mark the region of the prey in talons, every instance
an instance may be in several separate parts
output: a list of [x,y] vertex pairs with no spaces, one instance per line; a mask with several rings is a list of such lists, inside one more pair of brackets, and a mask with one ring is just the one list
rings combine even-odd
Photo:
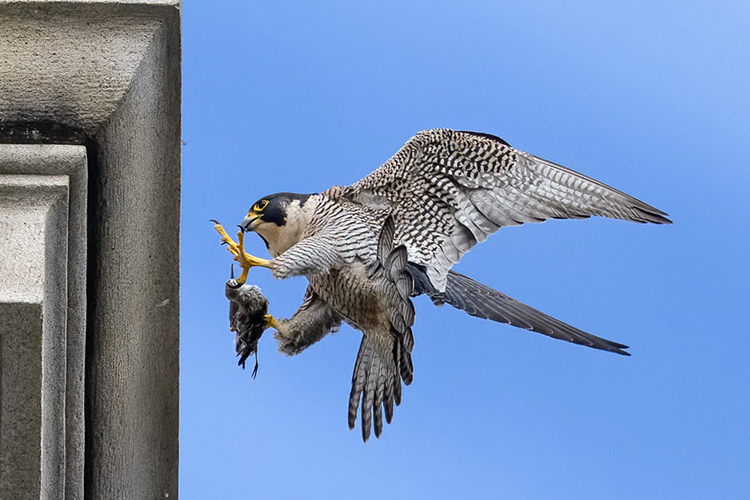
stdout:
[[222,243],[227,245],[229,252],[234,256],[234,260],[238,262],[242,268],[242,272],[236,281],[241,285],[247,281],[249,269],[253,267],[264,267],[269,268],[272,261],[253,256],[245,252],[244,247],[244,230],[241,226],[237,236],[238,242],[235,242],[226,232],[222,225],[217,220],[210,220],[215,224],[214,228],[221,236]]
[[[253,267],[270,267],[271,261],[253,256],[244,251],[244,231],[241,226],[237,236],[238,241],[236,242],[228,235],[222,225],[217,220],[210,220],[215,224],[214,228],[221,236],[222,244],[226,245],[230,253],[234,256],[234,260],[238,262],[242,269],[241,275],[235,279],[233,268],[231,278],[227,285],[227,296],[232,302],[235,297],[230,297],[232,289],[239,289],[246,285],[249,269]],[[279,324],[273,316],[267,313],[267,300],[262,312],[262,320],[256,319],[252,321],[253,328],[257,330],[259,326],[264,330],[270,328],[274,328],[278,330]],[[238,310],[252,310],[261,311],[257,308],[249,308],[246,304]],[[232,319],[230,329],[236,326]],[[254,340],[253,349],[257,346],[257,339]],[[261,336],[256,334],[258,339]],[[256,293],[260,294],[259,289]],[[253,317],[257,314],[251,314]]]

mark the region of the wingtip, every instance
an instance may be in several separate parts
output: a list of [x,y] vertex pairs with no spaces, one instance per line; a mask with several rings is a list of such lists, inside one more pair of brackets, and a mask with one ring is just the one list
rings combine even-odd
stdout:
[[631,356],[630,352],[626,351],[626,349],[629,349],[629,346],[615,342],[609,341],[609,349],[605,350],[621,355],[626,356]]
[[663,225],[670,225],[674,222],[668,218],[668,214],[662,212],[660,213],[652,213],[648,214],[649,216],[648,222]]
[[646,223],[663,224],[668,225],[674,223],[668,218],[669,214],[643,202],[639,202],[643,205],[636,205],[632,207],[639,217],[638,221]]

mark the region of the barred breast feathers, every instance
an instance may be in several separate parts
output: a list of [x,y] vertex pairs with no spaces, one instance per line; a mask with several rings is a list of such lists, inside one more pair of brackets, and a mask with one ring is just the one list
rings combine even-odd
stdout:
[[377,211],[351,202],[345,199],[333,199],[325,194],[317,195],[315,209],[299,241],[272,261],[272,272],[275,278],[285,278],[298,275],[308,276],[329,272],[333,269],[339,269],[344,265],[360,261],[367,263],[374,261],[379,224]]

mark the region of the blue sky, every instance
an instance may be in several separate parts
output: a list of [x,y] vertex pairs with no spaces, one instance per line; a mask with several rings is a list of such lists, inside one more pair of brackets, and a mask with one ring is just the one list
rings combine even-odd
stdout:
[[[181,401],[181,496],[185,499],[232,498],[361,498],[657,499],[750,498],[750,431],[748,298],[750,93],[750,5],[746,2],[493,1],[253,2],[185,2],[183,16],[183,159]],[[292,359],[278,353],[270,331],[261,341],[258,379],[236,366],[223,289],[231,263],[208,219],[236,225],[259,196],[280,191],[311,192],[353,182],[375,169],[417,131],[438,126],[496,133],[518,148],[566,165],[625,191],[671,214],[673,226],[647,226],[610,220],[556,221],[504,229],[468,254],[456,269],[589,332],[632,346],[630,358],[585,348],[476,318],[417,298],[415,378],[381,439],[362,444],[359,431],[346,430],[347,396],[360,334],[348,327]],[[266,269],[254,269],[250,279],[268,295],[273,315],[289,317],[301,302],[306,280],[273,281]],[[250,239],[250,253],[266,256],[260,239]]]

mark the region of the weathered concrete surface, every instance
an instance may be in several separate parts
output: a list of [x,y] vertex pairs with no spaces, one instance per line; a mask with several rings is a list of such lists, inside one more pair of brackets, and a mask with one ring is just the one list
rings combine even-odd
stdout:
[[[0,389],[0,428],[9,432],[20,413],[35,408],[45,415],[45,434],[37,427],[31,447],[41,446],[45,458],[37,467],[37,477],[42,472],[45,479],[39,486],[48,495],[66,488],[82,497],[84,466],[84,378],[86,299],[86,148],[81,146],[43,145],[0,145],[0,234],[4,235],[0,245],[0,311],[0,351],[7,362],[0,361],[0,387],[4,383],[18,395],[35,378],[27,373],[22,376],[16,368],[36,373],[40,387],[25,396],[37,406],[16,406],[18,398],[4,397]],[[12,484],[9,468],[15,454],[23,455],[24,448],[21,440],[7,441],[8,434],[0,430],[0,449],[4,456],[0,470],[0,498],[15,498],[2,493],[17,490]],[[28,330],[34,317],[40,320],[40,331],[32,333]],[[35,350],[29,348],[34,338],[40,338]],[[35,475],[24,475],[24,481],[31,481]]]
[[42,304],[24,303],[9,304],[0,302],[0,357],[0,498],[40,498],[42,493],[42,441],[41,437],[42,417],[41,397],[42,389],[42,379],[41,350],[43,326]]
[[0,175],[0,255],[5,256],[0,263],[0,301],[3,320],[0,329],[0,498],[27,498],[65,490],[65,431],[67,278],[68,218],[68,176]]
[[[93,499],[128,498],[175,498],[177,494],[178,413],[180,130],[180,1],[60,1],[0,1],[0,143],[45,143],[84,144],[88,152],[88,174],[86,299],[87,309],[86,338],[85,497]],[[65,498],[82,498],[82,492],[71,490],[67,481]]]

